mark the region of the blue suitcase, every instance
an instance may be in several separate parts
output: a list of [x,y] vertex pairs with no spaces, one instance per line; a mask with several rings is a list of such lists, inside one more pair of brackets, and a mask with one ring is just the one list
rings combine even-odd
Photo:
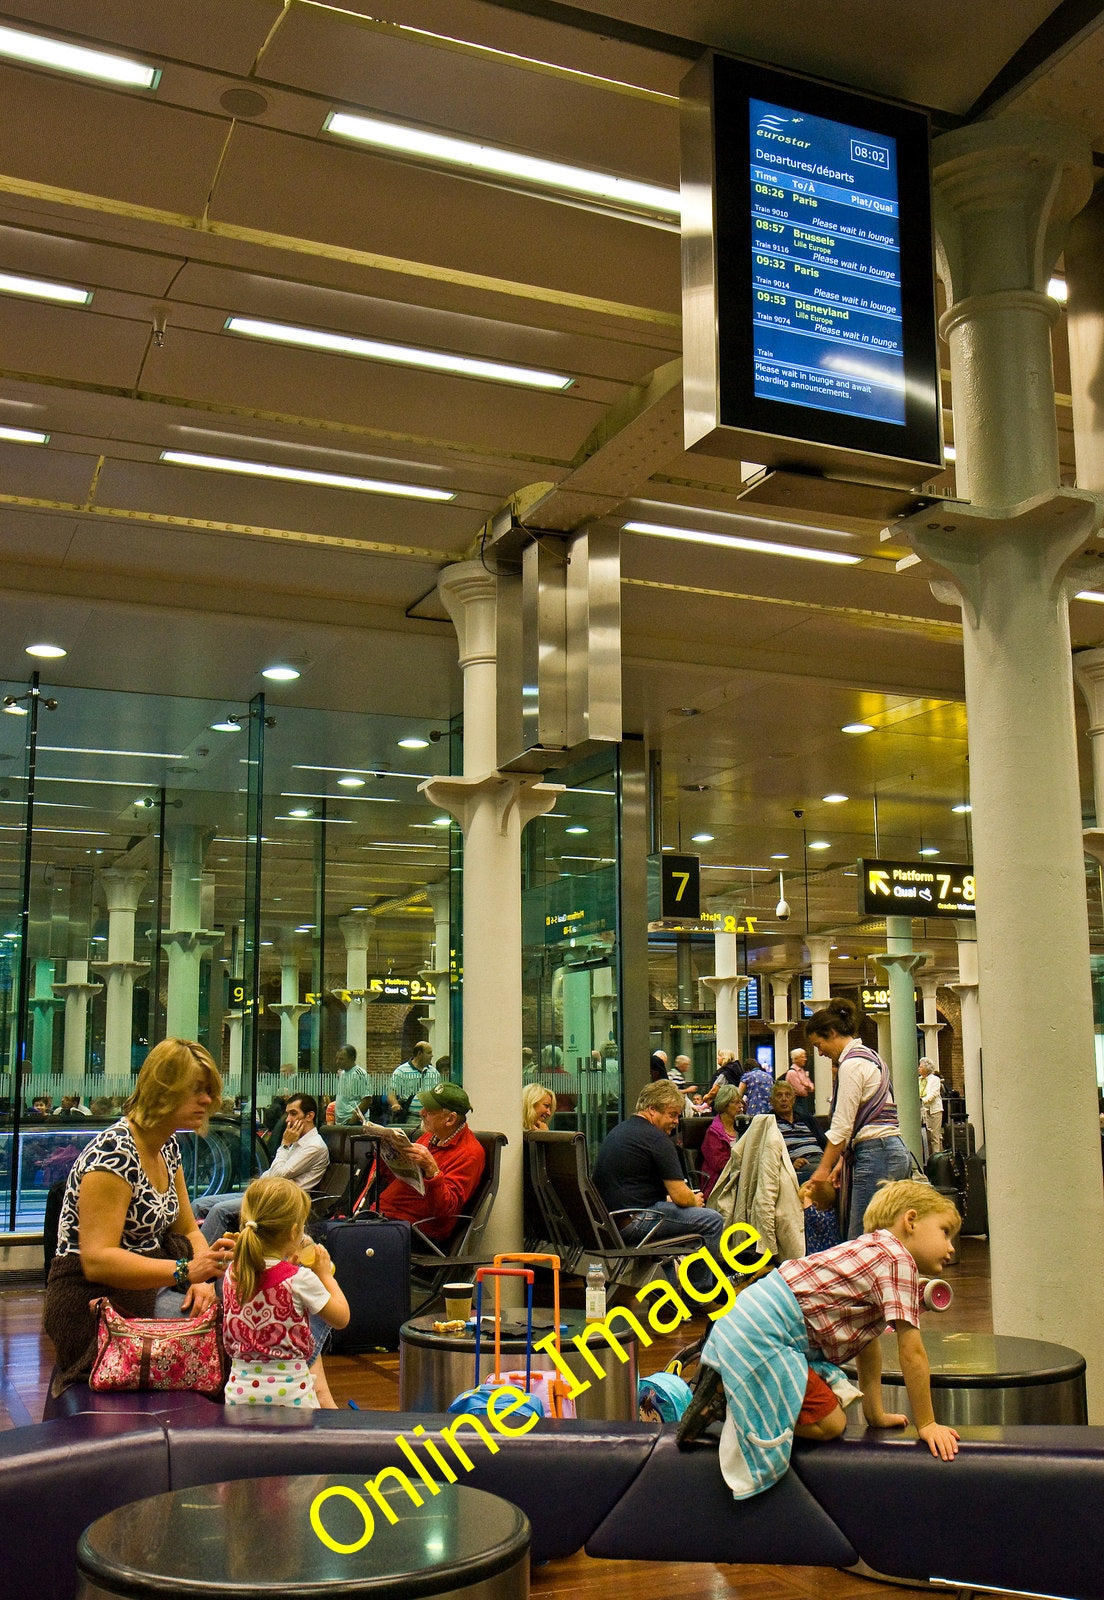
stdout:
[[351,1317],[347,1328],[333,1330],[331,1349],[340,1354],[399,1349],[399,1329],[410,1317],[411,1269],[410,1223],[371,1216],[362,1216],[326,1224],[320,1236],[332,1259],[338,1282],[350,1305]]

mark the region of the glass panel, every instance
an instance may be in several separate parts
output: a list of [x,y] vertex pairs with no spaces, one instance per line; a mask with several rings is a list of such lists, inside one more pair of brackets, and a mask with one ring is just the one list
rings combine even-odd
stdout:
[[604,751],[587,763],[548,775],[548,781],[567,785],[553,812],[530,823],[523,835],[523,1079],[541,1083],[556,1095],[556,1108],[551,1127],[585,1130],[592,1154],[620,1113],[621,1089],[617,979],[618,836],[616,767]]

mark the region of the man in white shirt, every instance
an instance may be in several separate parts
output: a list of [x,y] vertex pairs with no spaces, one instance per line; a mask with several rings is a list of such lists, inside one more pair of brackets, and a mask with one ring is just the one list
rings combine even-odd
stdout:
[[[316,1098],[307,1094],[297,1094],[288,1101],[284,1136],[265,1176],[288,1178],[310,1193],[317,1186],[329,1165],[329,1149],[315,1126],[318,1108]],[[214,1200],[201,1227],[204,1236],[211,1244],[228,1231],[236,1230],[240,1215],[242,1195],[228,1195]]]
[[339,1074],[336,1089],[335,1121],[339,1125],[362,1125],[371,1100],[371,1086],[366,1069],[357,1063],[357,1052],[354,1046],[346,1044],[338,1049],[336,1059]]

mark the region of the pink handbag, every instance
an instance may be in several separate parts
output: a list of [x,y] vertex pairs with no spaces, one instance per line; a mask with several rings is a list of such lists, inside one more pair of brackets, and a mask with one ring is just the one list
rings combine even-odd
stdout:
[[93,1391],[168,1391],[191,1390],[213,1397],[221,1394],[228,1374],[220,1337],[221,1308],[217,1303],[202,1314],[185,1319],[129,1319],[118,1313],[105,1297],[98,1302],[97,1352],[88,1381]]

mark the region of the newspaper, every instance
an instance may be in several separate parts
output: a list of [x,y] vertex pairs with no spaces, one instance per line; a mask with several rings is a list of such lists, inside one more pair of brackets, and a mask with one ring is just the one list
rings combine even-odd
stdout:
[[420,1195],[425,1193],[425,1185],[423,1173],[408,1153],[412,1143],[401,1128],[378,1124],[366,1120],[363,1125],[364,1132],[379,1140],[380,1156],[394,1177],[406,1183]]

